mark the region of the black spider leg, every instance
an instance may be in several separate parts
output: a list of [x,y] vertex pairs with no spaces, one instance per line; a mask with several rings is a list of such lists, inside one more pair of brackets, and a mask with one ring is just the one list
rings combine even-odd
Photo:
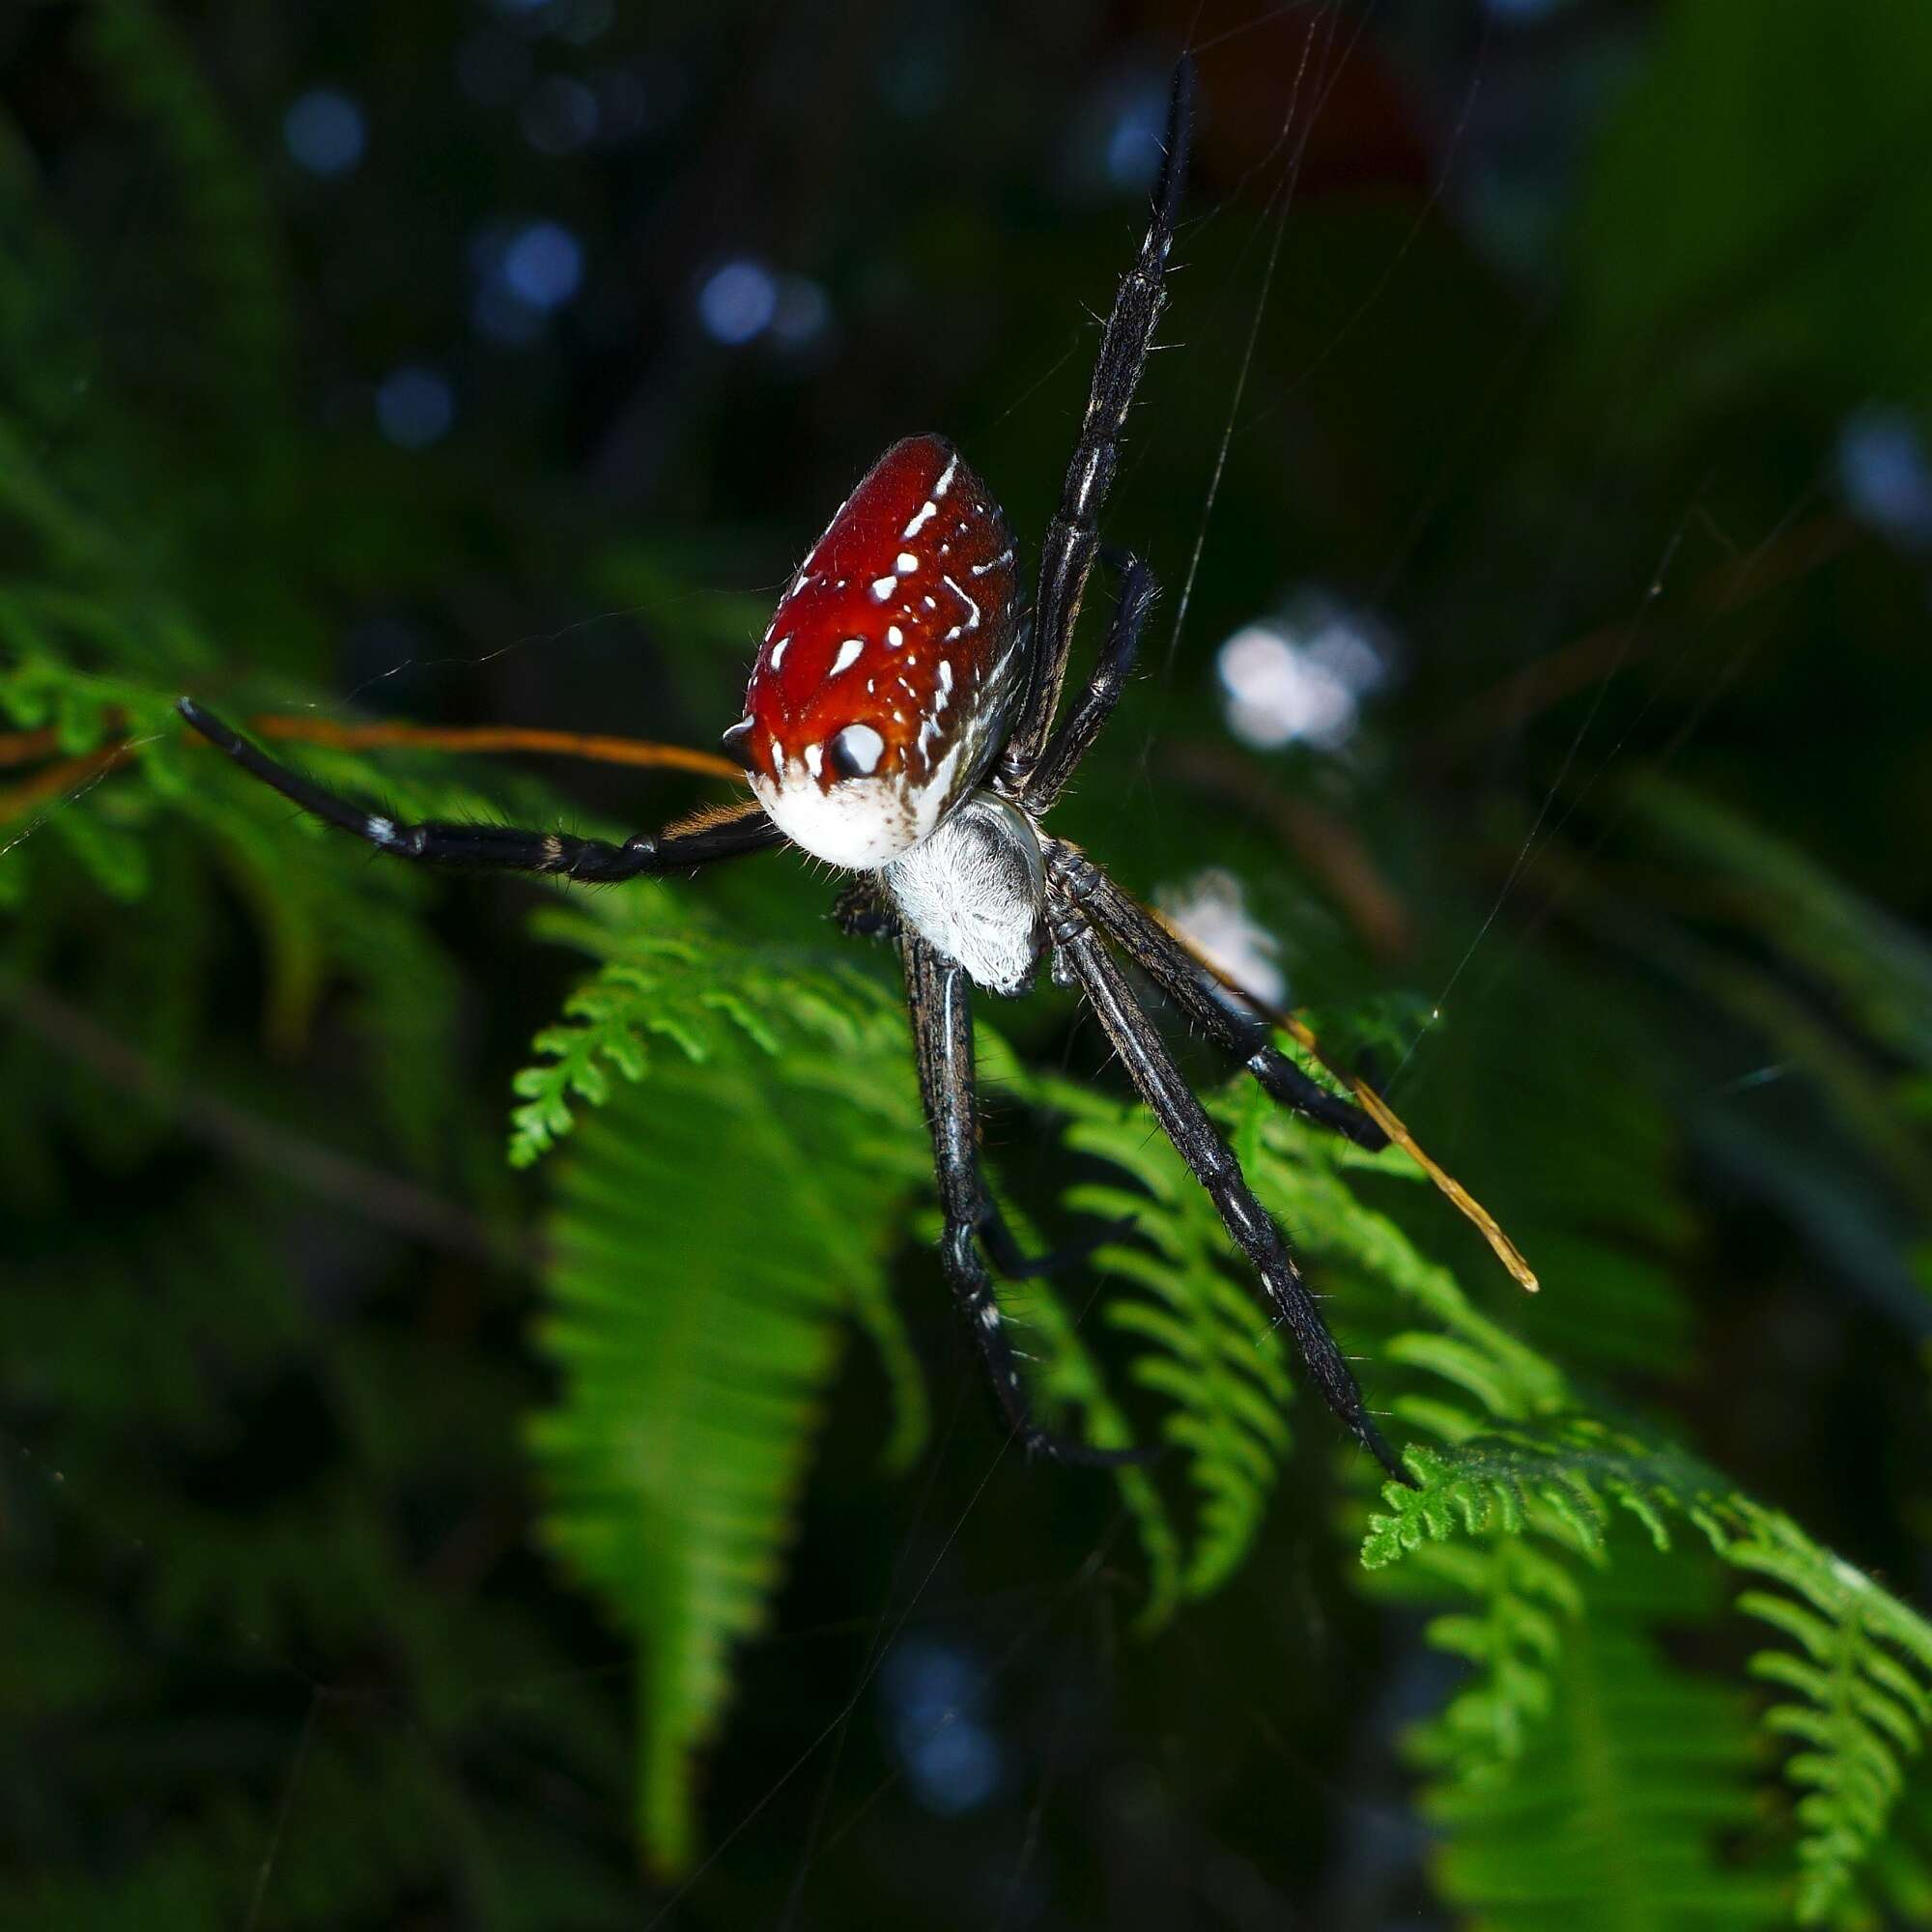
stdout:
[[1146,620],[1160,588],[1151,569],[1130,553],[1103,546],[1098,556],[1119,581],[1110,627],[1093,676],[1074,706],[1054,733],[1020,791],[1021,800],[1037,819],[1049,810],[1107,723],[1132,672]]
[[1219,1047],[1238,1061],[1268,1095],[1321,1126],[1373,1152],[1388,1146],[1388,1136],[1366,1113],[1326,1090],[1273,1045],[1267,1022],[1202,966],[1163,925],[1088,856],[1064,840],[1051,840],[1047,848],[1048,861],[1068,898]]
[[1192,59],[1184,55],[1174,71],[1161,171],[1154,189],[1152,218],[1136,261],[1120,286],[1104,332],[1083,424],[1063,488],[1062,500],[1044,538],[1037,594],[1034,605],[1035,651],[1029,686],[1002,759],[1002,778],[1007,790],[1023,788],[1045,748],[1060,699],[1081,598],[1096,548],[1098,520],[1115,478],[1125,419],[1146,364],[1164,301],[1163,281],[1183,191],[1192,131],[1194,76]]
[[[1101,1235],[1036,1257],[1029,1257],[1011,1231],[996,1200],[984,1192],[984,1214],[979,1231],[996,1272],[1009,1279],[1045,1278],[1076,1264],[1132,1225],[1131,1217],[1110,1225]],[[842,890],[834,905],[832,919],[847,936],[898,942],[902,928],[897,915],[879,889],[873,875],[862,875]]]
[[1072,1463],[1108,1467],[1147,1460],[1151,1451],[1099,1449],[1056,1437],[1036,1424],[1019,1364],[995,1298],[991,1277],[980,1251],[980,1240],[1011,1242],[984,1186],[979,1164],[974,1050],[969,979],[963,967],[943,958],[929,943],[909,929],[901,934],[906,982],[923,1099],[930,1127],[944,1223],[941,1260],[959,1313],[980,1354],[1006,1423],[1026,1451]]
[[1356,1379],[1327,1327],[1280,1232],[1249,1188],[1238,1163],[1183,1080],[1151,1021],[1135,1000],[1124,978],[1083,911],[1050,870],[1048,880],[1048,908],[1054,944],[1076,977],[1145,1102],[1216,1208],[1228,1231],[1257,1271],[1282,1323],[1287,1326],[1331,1410],[1394,1478],[1415,1488],[1366,1409]]
[[[1238,1061],[1272,1097],[1330,1130],[1373,1151],[1387,1146],[1387,1136],[1367,1114],[1328,1092],[1273,1045],[1267,1021],[1211,975],[1142,906],[1074,847],[1053,840],[1048,850],[1061,854],[1067,889],[1115,943],[1221,1048]],[[1036,819],[1044,816],[1105,725],[1132,671],[1144,624],[1159,587],[1151,570],[1130,554],[1105,546],[1098,554],[1121,581],[1112,623],[1094,675],[1036,766],[1020,796]]]
[[490,824],[401,823],[343,800],[272,759],[192,700],[183,696],[176,706],[186,723],[243,769],[314,816],[397,857],[435,866],[500,868],[589,882],[610,882],[672,873],[782,845],[784,837],[755,803],[698,816],[658,834],[634,836],[621,845],[601,840]]

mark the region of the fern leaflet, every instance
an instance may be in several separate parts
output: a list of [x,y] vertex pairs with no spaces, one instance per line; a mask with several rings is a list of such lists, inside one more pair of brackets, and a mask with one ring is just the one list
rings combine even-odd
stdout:
[[1489,1674],[1462,1694],[1467,1709],[1489,1718],[1488,1732],[1520,1757],[1548,1698],[1548,1677],[1588,1618],[1543,1619],[1528,1670],[1509,1639],[1521,1626],[1510,1610],[1515,1555],[1538,1539],[1600,1566],[1607,1561],[1614,1517],[1635,1518],[1658,1551],[1671,1548],[1670,1518],[1693,1523],[1724,1565],[1782,1584],[1782,1591],[1744,1590],[1738,1606],[1781,1633],[1796,1647],[1760,1652],[1750,1661],[1753,1674],[1797,1694],[1766,1710],[1762,1723],[1775,1740],[1797,1739],[1783,1773],[1797,1789],[1799,1872],[1792,1906],[1799,1924],[1837,1923],[1857,1903],[1864,1868],[1883,1843],[1932,1716],[1932,1625],[1781,1515],[1737,1492],[1693,1459],[1590,1419],[1572,1417],[1541,1428],[1506,1427],[1469,1435],[1447,1453],[1411,1449],[1409,1463],[1425,1484],[1418,1492],[1386,1486],[1382,1511],[1369,1518],[1362,1560],[1374,1569],[1471,1537],[1498,1567],[1492,1575],[1479,1562],[1431,1566],[1438,1582],[1491,1604],[1490,1617],[1458,1617],[1433,1631],[1441,1645],[1477,1660]]
[[[611,900],[608,919],[559,909],[540,916],[545,931],[600,953],[606,964],[537,1044],[551,1057],[520,1077],[514,1147],[526,1161],[573,1129],[576,1143],[556,1176],[542,1346],[563,1376],[562,1399],[531,1431],[552,1497],[546,1534],[639,1645],[639,1828],[652,1858],[669,1871],[687,1864],[695,1849],[694,1771],[728,1699],[731,1645],[762,1625],[781,1576],[795,1501],[846,1321],[856,1313],[880,1340],[901,1408],[900,1454],[920,1439],[920,1385],[884,1292],[884,1264],[900,1228],[906,1195],[924,1173],[923,1134],[901,1017],[874,985],[836,968],[727,947],[665,892]],[[671,1274],[639,1272],[639,1256],[678,1256]],[[578,1099],[600,1103],[598,1115],[577,1122]]]

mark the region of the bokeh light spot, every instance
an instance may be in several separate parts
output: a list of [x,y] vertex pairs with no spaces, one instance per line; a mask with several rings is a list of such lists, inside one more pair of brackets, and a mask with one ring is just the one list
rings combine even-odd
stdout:
[[779,306],[779,287],[771,272],[756,261],[741,258],[724,263],[704,279],[697,296],[698,317],[707,333],[720,342],[736,347],[752,341],[772,323]]
[[1325,751],[1339,750],[1355,731],[1360,698],[1386,682],[1390,669],[1385,652],[1363,620],[1325,597],[1312,594],[1286,614],[1246,625],[1226,639],[1217,653],[1216,670],[1225,694],[1228,727],[1237,738],[1258,749],[1274,749],[1303,741]]
[[1915,549],[1932,547],[1932,468],[1918,426],[1909,414],[1895,408],[1875,406],[1860,411],[1840,427],[1836,454],[1840,485],[1849,507],[1860,519],[1899,544]]
[[1123,191],[1148,189],[1154,181],[1163,156],[1162,139],[1166,114],[1165,89],[1150,85],[1134,89],[1119,102],[1106,137],[1106,172],[1112,185]]
[[352,98],[336,89],[321,88],[307,91],[290,104],[283,119],[284,141],[293,159],[306,171],[326,178],[352,171],[361,158],[367,141],[363,112]]
[[1155,905],[1193,949],[1235,983],[1274,1008],[1287,1006],[1288,983],[1278,961],[1279,940],[1250,914],[1239,878],[1224,868],[1210,867],[1175,888],[1157,890]]
[[440,372],[426,365],[405,364],[392,371],[377,388],[376,411],[379,427],[387,440],[406,449],[421,449],[440,440],[448,431],[454,418],[454,398],[449,383]]
[[1004,1754],[1000,1744],[980,1714],[985,1683],[983,1671],[956,1645],[929,1638],[910,1638],[891,1650],[882,1671],[882,1690],[891,1709],[891,1729],[910,1789],[921,1804],[939,1816],[957,1816],[980,1806],[995,1793],[1001,1780]]
[[574,298],[581,285],[582,270],[582,246],[571,232],[554,221],[538,221],[519,230],[504,247],[500,265],[501,279],[516,298],[537,311],[548,313]]

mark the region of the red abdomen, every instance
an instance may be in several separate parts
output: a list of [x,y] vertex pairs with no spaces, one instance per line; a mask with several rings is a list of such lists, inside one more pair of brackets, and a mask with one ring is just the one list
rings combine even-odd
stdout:
[[855,867],[881,866],[923,838],[979,778],[998,745],[1025,676],[1014,552],[1003,514],[984,485],[942,438],[926,435],[901,440],[883,455],[834,518],[778,605],[749,684],[745,718],[725,734],[770,815],[795,842],[835,864]]

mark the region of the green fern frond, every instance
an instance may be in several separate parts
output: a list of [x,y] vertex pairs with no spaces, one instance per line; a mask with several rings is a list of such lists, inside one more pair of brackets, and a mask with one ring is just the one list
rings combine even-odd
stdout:
[[[1265,1200],[1291,1230],[1318,1276],[1371,1331],[1394,1295],[1419,1325],[1393,1325],[1377,1362],[1404,1378],[1395,1411],[1427,1441],[1408,1451],[1419,1490],[1391,1486],[1365,1528],[1364,1565],[1413,1569],[1410,1594],[1438,1604],[1431,1641],[1477,1665],[1435,1733],[1469,1789],[1516,1790],[1586,1691],[1606,1713],[1635,1714],[1640,1696],[1605,1702],[1605,1671],[1662,1670],[1641,1626],[1597,1654],[1574,1648],[1629,1558],[1621,1524],[1641,1524],[1641,1547],[1671,1553],[1674,1523],[1692,1525],[1716,1558],[1776,1573],[1820,1617],[1819,1644],[1857,1635],[1817,1606],[1836,1561],[1788,1529],[1771,1540],[1763,1514],[1695,1458],[1598,1419],[1555,1366],[1475,1306],[1453,1278],[1356,1192],[1354,1174],[1405,1174],[1401,1155],[1370,1156],[1308,1130],[1237,1085],[1213,1103]],[[991,1038],[981,1050],[990,1081],[1060,1118],[1065,1155],[1102,1170],[1065,1190],[1069,1210],[1130,1225],[1095,1257],[1114,1288],[1101,1320],[1129,1345],[1131,1380],[1165,1406],[1160,1435],[1179,1452],[1194,1504],[1184,1528],[1148,1471],[1120,1472],[1150,1562],[1149,1625],[1225,1582],[1257,1536],[1287,1440],[1288,1361],[1206,1198],[1135,1103],[1028,1071]],[[546,929],[602,957],[604,967],[541,1040],[547,1059],[518,1081],[517,1156],[528,1159],[572,1127],[579,1100],[605,1101],[595,1162],[601,1172],[617,1158],[604,1139],[612,1094],[721,1065],[782,1119],[824,1101],[836,1068],[840,1099],[891,1139],[908,1192],[923,1181],[923,1149],[895,999],[861,976],[801,954],[745,955],[683,914],[618,923],[565,909],[542,915]],[[645,1783],[652,1841],[674,1857],[688,1848],[690,1752],[707,1737],[726,1690],[725,1645],[756,1620],[777,1547],[823,1365],[801,1332],[772,1344],[804,1378],[764,1440],[789,1446],[785,1480],[763,1481],[764,1513],[737,1512],[748,1541],[727,1563],[741,1587],[684,1612],[665,1600],[673,1580],[619,1571],[608,1492],[594,1503],[603,1588],[674,1661],[656,1682],[664,1722],[646,1715]],[[1856,1693],[1836,1696],[1805,1658],[1762,1666],[1828,1717],[1772,1717],[1773,1732],[1804,1731],[1816,1748],[1792,1757],[1808,1871],[1850,1877],[1880,1844],[1900,1782],[1894,1767],[1923,1728],[1922,1623],[1881,1591],[1889,1642],[1862,1646]],[[1025,1317],[1047,1343],[1040,1378],[1048,1395],[1082,1406],[1096,1440],[1125,1441],[1128,1428],[1053,1292],[1037,1284]],[[1690,1893],[1719,1813],[1687,1798],[1676,1809],[1678,1892],[1657,1924],[1695,1922]],[[612,1179],[570,1211],[615,1213],[640,1187]],[[862,1189],[824,1175],[842,1158],[836,1141],[814,1151],[820,1190],[843,1202]],[[644,1246],[642,1235],[591,1256],[607,1300],[619,1256]],[[650,1333],[620,1353],[625,1389],[639,1385]],[[1616,1738],[1613,1756],[1634,1777],[1645,1761],[1639,1740]],[[706,1525],[678,1524],[661,1547],[702,1549]],[[1605,1789],[1619,1818],[1643,1811],[1644,1791]],[[1756,1922],[1763,1896],[1753,1884],[1723,1894],[1752,1901],[1732,1922]],[[665,1116],[626,1107],[632,1136]],[[587,1463],[611,1466],[609,1439],[590,1443]],[[1825,1896],[1823,1877],[1807,1880],[1806,1914]],[[810,1321],[831,1323],[843,1311],[826,1302]]]
[[1723,1492],[1720,1480],[1676,1451],[1659,1451],[1592,1418],[1578,1416],[1537,1433],[1502,1432],[1465,1439],[1451,1454],[1411,1446],[1406,1460],[1422,1484],[1417,1490],[1390,1484],[1383,1494],[1389,1514],[1372,1516],[1361,1554],[1365,1567],[1380,1568],[1426,1541],[1495,1532],[1516,1536],[1531,1530],[1560,1537],[1589,1558],[1600,1557],[1612,1507],[1620,1507],[1640,1520],[1658,1548],[1669,1548],[1666,1512],[1679,1512],[1698,1522],[1717,1543],[1723,1533],[1715,1514]]
[[1800,1923],[1826,1924],[1855,1896],[1862,1868],[1885,1840],[1907,1783],[1908,1764],[1922,1751],[1932,1721],[1932,1627],[1849,1564],[1822,1549],[1780,1514],[1742,1500],[1736,1505],[1741,1526],[1724,1547],[1729,1563],[1781,1582],[1785,1593],[1742,1591],[1738,1606],[1778,1632],[1794,1647],[1759,1652],[1749,1661],[1752,1673],[1796,1694],[1766,1712],[1766,1727],[1798,1745],[1784,1766],[1787,1779],[1800,1789]]
[[1236,1266],[1218,1217],[1165,1138],[1151,1132],[1144,1111],[1089,1095],[1062,1096],[1076,1112],[1064,1136],[1069,1152],[1103,1160],[1136,1184],[1074,1185],[1065,1196],[1068,1208],[1102,1218],[1132,1221],[1133,1239],[1109,1242],[1095,1257],[1098,1267],[1136,1293],[1110,1299],[1104,1321],[1136,1344],[1131,1378],[1166,1405],[1161,1435],[1187,1459],[1188,1479],[1196,1494],[1196,1520],[1178,1587],[1187,1599],[1208,1596],[1231,1576],[1253,1542],[1290,1442],[1286,1412],[1290,1384],[1283,1344]]
[[1191,1523],[1183,1532],[1144,1470],[1120,1471],[1122,1492],[1136,1520],[1151,1576],[1142,1628],[1155,1627],[1182,1602],[1209,1594],[1234,1573],[1258,1533],[1289,1439],[1285,1409],[1291,1386],[1283,1347],[1249,1283],[1238,1273],[1218,1216],[1177,1154],[1136,1103],[1036,1074],[1001,1056],[992,1062],[999,1084],[1059,1116],[1069,1170],[1077,1155],[1105,1164],[1115,1178],[1075,1181],[1063,1194],[1067,1210],[1118,1224],[1124,1232],[1095,1252],[1094,1265],[1114,1288],[1102,1311],[1103,1325],[1130,1340],[1130,1378],[1163,1404],[1160,1435],[1179,1454],[1195,1500]]
[[611,1094],[611,1072],[632,1083],[646,1076],[652,1037],[668,1040],[693,1062],[703,1062],[734,1032],[774,1061],[794,1042],[813,1047],[812,1077],[821,1082],[835,1077],[827,1051],[862,1070],[843,1085],[857,1097],[874,1065],[892,1063],[889,1091],[900,1096],[910,1065],[903,1010],[881,987],[844,960],[800,948],[753,952],[726,944],[689,908],[656,895],[636,917],[602,917],[563,906],[545,910],[533,923],[538,934],[601,959],[601,971],[567,998],[562,1023],[544,1030],[532,1043],[546,1058],[518,1075],[512,1086],[525,1103],[512,1112],[511,1162],[526,1167],[543,1155],[576,1124],[575,1100],[601,1106]]
[[[639,1829],[655,1861],[674,1871],[694,1855],[696,1763],[728,1702],[732,1647],[762,1625],[781,1577],[798,1493],[848,1318],[881,1338],[901,1410],[900,1444],[918,1439],[923,1395],[885,1292],[885,1268],[910,1193],[924,1175],[923,1130],[901,1017],[874,984],[801,954],[760,954],[724,943],[667,891],[611,901],[608,918],[562,908],[539,916],[542,930],[602,957],[602,969],[537,1042],[548,1058],[518,1080],[517,1154],[526,1160],[573,1131],[573,1151],[557,1171],[542,1346],[563,1376],[561,1401],[531,1431],[552,1501],[545,1533],[639,1645]],[[671,1273],[639,1271],[643,1256],[676,1256]]]
[[[1361,1549],[1364,1567],[1382,1572],[1405,1559],[1421,1573],[1402,1594],[1412,1600],[1467,1602],[1472,1607],[1437,1613],[1427,1629],[1429,1641],[1474,1665],[1473,1673],[1451,1698],[1433,1736],[1460,1748],[1459,1765],[1470,1776],[1516,1776],[1529,1741],[1553,1705],[1558,1665],[1606,1566],[1618,1513],[1636,1519],[1657,1549],[1669,1548],[1664,1480],[1683,1481],[1677,1471],[1648,1466],[1636,1446],[1585,1418],[1568,1418],[1551,1434],[1467,1434],[1467,1419],[1459,1417],[1449,1453],[1415,1444],[1405,1457],[1421,1488],[1384,1487],[1385,1512],[1370,1515]],[[1405,1358],[1426,1364],[1432,1358],[1412,1349]]]
[[[216,881],[245,906],[264,952],[262,1032],[279,1054],[295,1053],[327,994],[383,1076],[370,1084],[385,1154],[427,1164],[446,1138],[447,1076],[459,1007],[457,968],[421,917],[440,887],[407,867],[368,865],[366,849],[298,812],[207,748],[189,743],[172,702],[207,648],[198,631],[178,626],[156,643],[167,660],[149,682],[134,674],[102,675],[87,666],[74,636],[43,636],[28,652],[0,664],[0,717],[22,728],[52,728],[62,755],[81,757],[127,743],[122,760],[0,826],[0,906],[32,905],[42,933],[92,918],[92,895],[144,907],[134,939],[91,953],[82,974],[109,981],[150,954],[147,979],[101,1009],[131,1014],[145,1031],[124,1037],[164,1071],[185,1064],[196,1045],[179,1007],[210,932]],[[557,818],[555,798],[526,779],[491,772],[487,791],[464,765],[405,755],[375,758],[305,747],[295,759],[331,786],[412,815],[463,819],[502,816],[507,809],[541,824]],[[19,603],[0,584],[0,627]],[[162,929],[177,942],[163,953],[149,943]]]
[[[1105,1324],[1134,1344],[1130,1377],[1167,1406],[1161,1434],[1182,1456],[1196,1509],[1186,1535],[1163,1515],[1141,1523],[1153,1581],[1146,1621],[1157,1621],[1176,1602],[1209,1595],[1235,1573],[1258,1535],[1290,1436],[1285,1412],[1294,1385],[1282,1342],[1208,1199],[1139,1105],[1001,1061],[1000,1083],[1063,1119],[1065,1152],[1106,1164],[1116,1178],[1079,1180],[1064,1196],[1069,1210],[1130,1226],[1130,1233],[1100,1249],[1095,1263],[1121,1289],[1104,1307]],[[1262,1199],[1291,1232],[1324,1292],[1335,1291],[1345,1347],[1353,1322],[1371,1323],[1370,1302],[1395,1294],[1451,1328],[1410,1345],[1435,1350],[1438,1367],[1456,1350],[1472,1366],[1496,1409],[1525,1415],[1554,1410],[1570,1402],[1560,1374],[1472,1306],[1445,1269],[1426,1260],[1389,1215],[1368,1205],[1350,1183],[1352,1175],[1414,1177],[1415,1169],[1397,1150],[1375,1156],[1307,1127],[1241,1081],[1211,1099],[1210,1109],[1233,1141]]]
[[[1737,1606],[1778,1631],[1793,1646],[1756,1654],[1751,1673],[1797,1694],[1766,1710],[1762,1722],[1772,1742],[1798,1741],[1783,1770],[1797,1793],[1799,1876],[1794,1907],[1799,1924],[1831,1924],[1857,1899],[1865,1868],[1883,1845],[1932,1717],[1932,1624],[1780,1515],[1739,1493],[1693,1458],[1587,1418],[1573,1417],[1539,1430],[1512,1429],[1463,1439],[1448,1450],[1410,1449],[1407,1461],[1423,1486],[1414,1492],[1390,1484],[1366,1527],[1362,1561],[1373,1569],[1471,1539],[1477,1560],[1427,1564],[1433,1580],[1480,1605],[1431,1628],[1439,1646],[1479,1662],[1485,1673],[1451,1708],[1458,1737],[1480,1732],[1520,1762],[1511,1777],[1526,1776],[1526,1752],[1561,1654],[1596,1617],[1596,1585],[1588,1584],[1591,1618],[1554,1617],[1523,1604],[1520,1559],[1535,1539],[1603,1566],[1616,1515],[1636,1518],[1656,1550],[1670,1548],[1669,1519],[1693,1524],[1725,1566],[1779,1582],[1783,1591],[1742,1590]],[[1545,1575],[1540,1594],[1552,1603],[1562,1594]]]
[[[1718,1927],[1762,1928],[1780,1922],[1781,1889],[1776,1879],[1744,1866],[1721,1848],[1755,1822],[1749,1780],[1756,1757],[1745,1697],[1665,1662],[1651,1630],[1658,1618],[1700,1609],[1684,1597],[1681,1566],[1662,1562],[1645,1543],[1612,1538],[1617,1589],[1594,1587],[1587,1601],[1552,1602],[1534,1638],[1513,1634],[1509,1646],[1536,1657],[1531,1719],[1499,1754],[1467,1692],[1411,1737],[1408,1753],[1428,1777],[1419,1808],[1443,1836],[1434,1861],[1437,1889],[1481,1932],[1708,1932]],[[1533,1546],[1502,1541],[1490,1558],[1506,1575]],[[1493,1662],[1494,1647],[1475,1646]]]
[[1451,1593],[1473,1600],[1473,1609],[1435,1614],[1424,1633],[1434,1646],[1476,1667],[1448,1701],[1431,1732],[1443,1748],[1435,1759],[1419,1747],[1419,1762],[1454,1763],[1472,1776],[1510,1767],[1520,1759],[1529,1734],[1549,1714],[1554,1694],[1551,1677],[1575,1621],[1583,1614],[1585,1592],[1564,1553],[1528,1539],[1506,1537],[1477,1545],[1435,1546],[1420,1558],[1429,1594]]

